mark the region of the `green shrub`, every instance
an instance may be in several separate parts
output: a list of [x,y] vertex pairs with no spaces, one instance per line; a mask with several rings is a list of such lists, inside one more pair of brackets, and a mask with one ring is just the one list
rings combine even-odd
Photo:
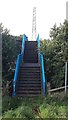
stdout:
[[[60,97],[55,96],[51,96],[41,97],[41,96],[34,98],[27,98],[21,99],[14,97],[16,98],[11,98],[6,96],[6,97],[3,98],[3,111],[2,109],[3,113],[3,118],[25,118],[27,120],[31,120],[29,119],[34,120],[36,118],[41,118],[39,117],[44,118],[66,118],[66,114],[67,110],[66,108],[68,108],[68,104],[66,107],[66,99],[65,97],[61,99],[60,98]],[[39,113],[38,113],[35,111],[33,110],[35,110],[38,109],[39,111]]]

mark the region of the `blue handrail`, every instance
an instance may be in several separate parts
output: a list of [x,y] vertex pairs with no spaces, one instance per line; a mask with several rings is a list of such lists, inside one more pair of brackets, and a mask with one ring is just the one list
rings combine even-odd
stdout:
[[44,96],[45,94],[45,88],[46,84],[45,86],[46,82],[45,84],[45,78],[44,65],[44,61],[43,56],[44,55],[40,54],[40,59],[42,70],[42,92]]
[[[39,60],[41,65],[42,71],[42,94],[45,95],[45,85],[46,87],[45,83],[46,85],[45,81],[46,82],[45,78],[44,65],[44,61],[43,56],[44,55],[40,54],[40,52],[38,53],[39,57]],[[37,39],[38,45],[38,49],[40,46],[40,42],[39,33]]]
[[18,75],[19,67],[22,55],[20,54],[19,53],[16,63],[16,67],[14,76],[13,89],[13,96],[16,96],[16,83]]
[[[38,50],[40,47],[40,40],[39,35],[38,33],[37,39],[38,45]],[[40,62],[40,52],[38,52],[38,57]]]
[[19,54],[17,59],[15,72],[14,76],[13,89],[13,96],[16,96],[16,84],[18,75],[20,62],[21,62],[21,59],[23,59],[24,49],[25,40],[26,42],[28,40],[25,34],[23,36],[22,43],[22,47],[21,54]]
[[28,40],[25,34],[23,35],[22,44],[22,48],[21,52],[22,56],[24,52],[24,47],[25,41],[29,41]]

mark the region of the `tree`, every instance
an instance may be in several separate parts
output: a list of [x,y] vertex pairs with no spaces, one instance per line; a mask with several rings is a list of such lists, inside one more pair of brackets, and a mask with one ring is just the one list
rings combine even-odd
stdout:
[[21,49],[21,47],[17,42],[18,36],[13,36],[9,34],[9,30],[8,29],[4,29],[2,33],[2,71],[3,83],[5,84],[8,82],[6,81],[11,81],[14,77],[15,64],[16,62],[17,56],[19,53]]
[[68,61],[68,55],[67,57],[68,47],[68,42],[67,44],[68,38],[68,22],[66,21],[65,20],[62,26],[61,23],[59,27],[58,28],[55,24],[54,26],[51,30],[50,34],[51,40],[47,41],[48,40],[44,40],[41,45],[41,49],[40,47],[42,53],[43,53],[45,61],[45,70],[47,81],[49,81],[51,83],[51,87],[53,88],[61,86],[64,84],[64,73],[65,61]]

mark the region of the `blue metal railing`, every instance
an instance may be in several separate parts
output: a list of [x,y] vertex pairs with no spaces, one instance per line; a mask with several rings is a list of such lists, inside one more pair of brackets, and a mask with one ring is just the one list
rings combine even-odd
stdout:
[[[39,35],[38,33],[37,39],[38,45],[38,50],[40,47],[40,40]],[[38,57],[40,62],[40,52],[38,52]]]
[[42,69],[42,92],[44,96],[45,94],[45,89],[46,83],[45,82],[45,78],[44,65],[44,61],[43,56],[44,55],[40,54],[40,61]]
[[23,35],[22,44],[22,48],[21,52],[22,56],[24,52],[24,47],[25,41],[29,41],[28,40],[25,34]]
[[[42,73],[42,94],[45,95],[45,90],[46,82],[45,78],[44,65],[44,61],[43,56],[44,55],[40,54],[40,52],[38,53],[39,57],[39,60],[41,65]],[[38,49],[40,46],[40,42],[39,33],[37,39],[38,45]]]
[[16,62],[16,66],[14,78],[13,87],[13,96],[16,96],[16,84],[18,75],[19,67],[22,55],[20,54],[19,54]]
[[23,36],[22,43],[22,47],[21,54],[19,54],[16,62],[16,67],[14,76],[13,87],[13,96],[16,96],[16,84],[18,76],[19,68],[20,62],[21,64],[21,59],[23,59],[24,49],[25,40],[26,42],[28,40],[25,34]]

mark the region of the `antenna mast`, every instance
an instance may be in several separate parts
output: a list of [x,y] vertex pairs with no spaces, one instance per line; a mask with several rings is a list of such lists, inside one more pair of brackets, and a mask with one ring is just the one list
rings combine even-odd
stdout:
[[36,7],[34,7],[33,9],[33,13],[32,26],[32,40],[36,40]]

